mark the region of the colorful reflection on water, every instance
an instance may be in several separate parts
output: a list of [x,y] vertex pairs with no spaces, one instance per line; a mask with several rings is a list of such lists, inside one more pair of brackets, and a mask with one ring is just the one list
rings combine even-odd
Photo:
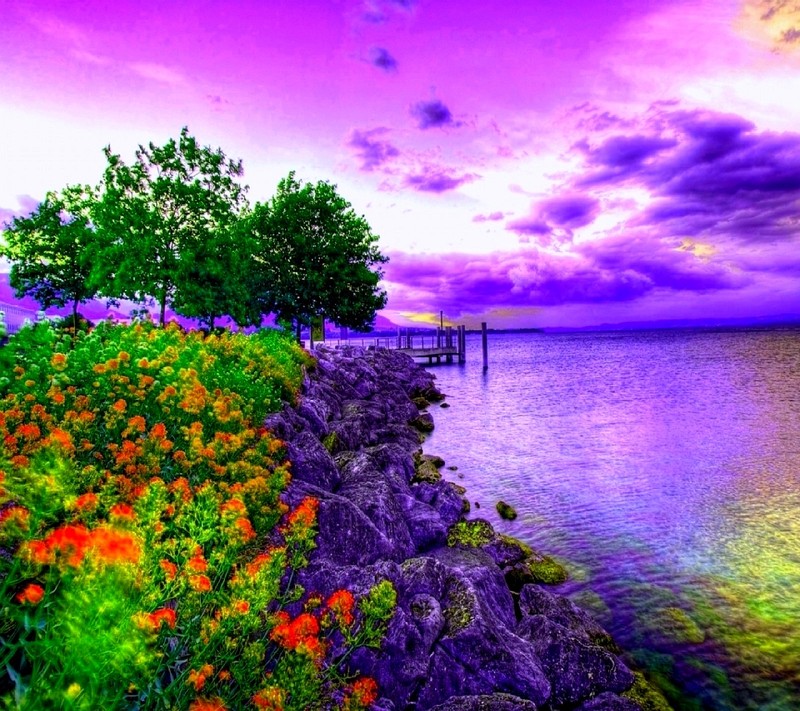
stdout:
[[[452,478],[467,487],[474,514],[490,519],[497,527],[565,560],[572,571],[572,580],[560,587],[598,617],[679,709],[800,709],[800,329],[759,331],[674,331],[561,334],[512,334],[491,336],[489,372],[482,373],[478,339],[468,338],[468,364],[433,368],[451,407],[434,411],[437,428],[424,447],[459,468]],[[512,504],[521,516],[514,522],[501,522],[493,507],[500,498]]]

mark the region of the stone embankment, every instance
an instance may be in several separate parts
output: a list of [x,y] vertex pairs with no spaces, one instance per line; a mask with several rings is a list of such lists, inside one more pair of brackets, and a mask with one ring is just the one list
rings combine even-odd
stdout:
[[320,499],[318,547],[300,581],[306,588],[326,595],[343,586],[361,595],[384,578],[396,587],[398,604],[381,650],[358,650],[350,660],[354,669],[377,678],[382,695],[375,709],[431,711],[562,709],[633,711],[641,706],[622,695],[634,685],[634,675],[620,659],[613,641],[586,612],[534,582],[543,559],[515,540],[495,533],[488,521],[463,522],[468,506],[461,487],[440,478],[441,459],[420,454],[422,433],[434,425],[424,406],[442,398],[429,374],[400,352],[350,349],[317,349],[318,365],[307,376],[299,406],[270,416],[266,425],[287,443],[294,476],[288,494],[291,505],[310,494]]

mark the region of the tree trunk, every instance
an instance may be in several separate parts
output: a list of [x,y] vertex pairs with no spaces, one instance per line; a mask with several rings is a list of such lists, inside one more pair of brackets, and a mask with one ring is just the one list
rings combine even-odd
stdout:
[[297,319],[296,320],[296,337],[298,344],[301,342],[301,323],[299,318]]
[[76,297],[73,301],[72,309],[73,327],[75,334],[77,334],[78,327],[77,316],[78,304],[78,300]]
[[166,297],[167,293],[166,288],[163,287],[160,302],[160,313],[159,322],[161,327],[165,326]]

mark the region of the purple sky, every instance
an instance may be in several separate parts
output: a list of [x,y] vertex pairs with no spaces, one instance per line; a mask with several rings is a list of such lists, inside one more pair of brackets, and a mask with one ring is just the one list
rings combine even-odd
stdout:
[[800,5],[782,0],[649,0],[592,0],[487,2],[430,0],[202,1],[4,0],[0,31],[0,219],[28,211],[51,189],[101,178],[106,143],[129,159],[138,143],[166,141],[185,125],[202,141],[243,159],[251,201],[267,199],[291,168],[305,180],[331,179],[372,225],[391,260],[386,269],[389,303],[385,315],[400,323],[437,321],[440,308],[452,323],[488,321],[493,326],[578,326],[607,322],[800,313],[800,81]]

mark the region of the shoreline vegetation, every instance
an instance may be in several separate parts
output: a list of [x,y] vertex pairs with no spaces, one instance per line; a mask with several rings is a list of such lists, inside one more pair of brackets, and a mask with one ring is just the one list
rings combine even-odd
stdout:
[[0,698],[8,708],[274,709],[406,709],[453,711],[465,709],[665,709],[665,701],[623,662],[611,637],[585,612],[546,587],[564,581],[563,567],[514,539],[497,534],[487,520],[468,519],[464,488],[441,478],[445,462],[419,448],[434,424],[427,406],[443,399],[431,375],[400,352],[318,348],[311,357],[279,332],[203,334],[139,323],[129,326],[103,324],[78,334],[43,323],[21,330],[0,351],[0,607],[3,641]]

